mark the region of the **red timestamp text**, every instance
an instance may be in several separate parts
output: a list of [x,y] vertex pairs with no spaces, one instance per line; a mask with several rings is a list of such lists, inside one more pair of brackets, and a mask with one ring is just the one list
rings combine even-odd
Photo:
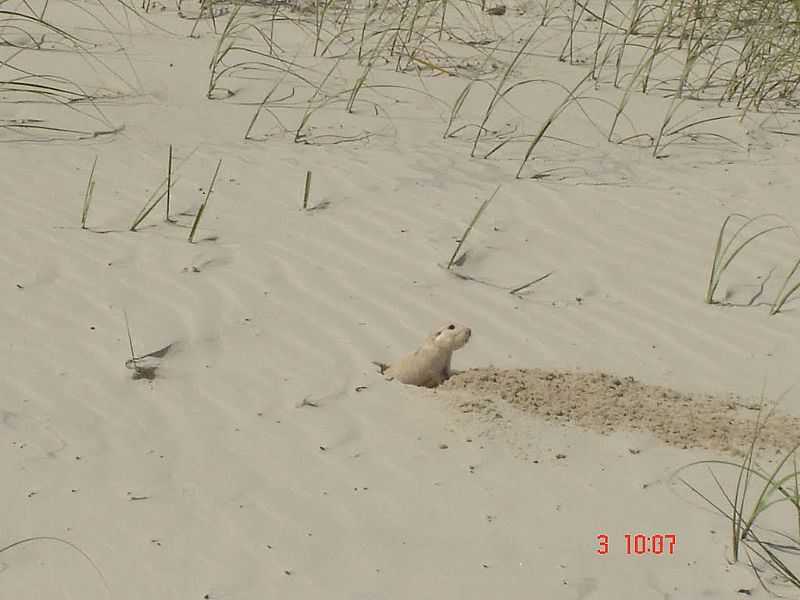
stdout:
[[[631,534],[630,533],[623,536],[625,553],[628,555],[642,555],[646,554],[661,555],[667,554],[671,555],[675,553],[677,542],[677,535],[673,533],[645,535],[641,533]],[[595,553],[599,555],[606,555],[611,551],[612,547],[609,536],[605,534],[597,534],[597,546]]]

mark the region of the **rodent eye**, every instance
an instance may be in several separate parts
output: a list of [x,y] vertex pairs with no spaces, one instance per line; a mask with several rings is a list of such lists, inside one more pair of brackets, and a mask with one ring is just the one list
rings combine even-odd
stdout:
[[447,327],[447,329],[452,330],[454,330],[455,329],[455,325],[451,324]]

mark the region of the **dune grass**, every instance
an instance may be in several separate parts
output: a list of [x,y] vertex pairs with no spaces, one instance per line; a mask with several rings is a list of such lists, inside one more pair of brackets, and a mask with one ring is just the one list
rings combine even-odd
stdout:
[[516,178],[520,178],[523,170],[530,159],[534,150],[546,133],[556,120],[570,105],[574,101],[579,90],[593,75],[594,71],[590,70],[573,88],[569,90],[566,96],[554,109],[542,125],[528,146],[517,171]]
[[138,227],[167,195],[169,188],[168,186],[174,186],[175,182],[172,178],[172,173],[170,168],[167,176],[164,181],[158,186],[145,203],[143,207],[137,215],[129,229],[132,232],[136,231]]
[[[80,12],[90,27],[81,29],[66,25],[47,15],[47,2],[37,11],[29,2],[18,4],[0,3],[0,85],[0,108],[6,103],[27,107],[26,116],[14,119],[0,119],[0,141],[39,141],[89,139],[117,133],[123,128],[108,118],[101,108],[99,100],[139,89],[138,76],[133,68],[127,76],[111,67],[102,57],[102,51],[111,48],[124,54],[124,50],[113,30],[117,23],[114,14],[98,0],[91,8],[69,2],[69,7]],[[72,57],[84,72],[71,78],[58,73],[49,73],[43,70],[44,58],[55,50]],[[103,75],[110,76],[127,90],[111,94],[103,87]]]
[[138,227],[149,215],[167,195],[177,182],[174,176],[180,168],[184,164],[192,157],[199,147],[195,147],[192,151],[187,154],[178,164],[174,169],[173,166],[173,158],[171,150],[168,159],[167,174],[155,189],[145,202],[142,208],[137,215],[129,229],[132,232],[136,231]]
[[[716,241],[709,278],[704,300],[708,305],[716,302],[714,296],[721,280],[722,276],[740,252],[757,239],[774,231],[791,228],[788,224],[775,225],[759,229],[752,233],[744,234],[745,230],[752,225],[766,219],[782,219],[779,215],[768,213],[762,214],[752,218],[739,213],[732,213],[726,217],[721,226]],[[724,243],[726,231],[728,227],[734,219],[743,222]]]
[[782,308],[787,301],[800,287],[800,281],[792,282],[793,278],[800,268],[800,258],[798,258],[785,278],[783,283],[770,309],[770,314],[774,315],[780,312]]
[[461,236],[455,249],[446,266],[449,271],[455,263],[456,264],[459,258],[459,253],[467,238],[480,217],[499,191],[502,186],[498,185],[492,194],[488,198],[483,201],[473,216],[467,227]]
[[131,357],[128,362],[132,367],[134,371],[133,377],[134,379],[147,378],[147,374],[143,368],[139,366],[137,357],[135,352],[129,320],[128,318],[127,311],[123,311],[126,329],[127,338],[129,343],[129,349]]
[[34,536],[26,538],[19,539],[4,546],[0,547],[0,554],[6,553],[16,548],[26,545],[42,542],[54,542],[58,544],[64,545],[81,556],[92,568],[101,580],[107,592],[111,594],[111,589],[103,573],[93,559],[87,553],[74,543],[61,537],[53,536]]
[[[379,6],[363,9],[331,0],[315,0],[312,16],[292,14],[289,8],[276,5],[269,16],[250,10],[246,3],[237,3],[218,34],[213,0],[204,0],[190,35],[194,37],[201,15],[210,14],[217,42],[208,65],[207,99],[218,100],[234,97],[234,78],[262,76],[266,81],[263,96],[244,136],[248,139],[261,111],[271,112],[278,87],[288,80],[304,90],[296,128],[284,128],[299,143],[308,143],[311,116],[335,103],[344,104],[344,118],[357,113],[379,72],[392,71],[409,82],[409,88],[425,90],[424,77],[461,77],[456,96],[442,100],[450,108],[442,138],[449,140],[470,127],[476,132],[463,148],[476,158],[480,144],[490,138],[491,122],[502,118],[501,109],[513,109],[512,92],[522,92],[545,80],[536,75],[543,53],[533,51],[539,40],[559,31],[566,37],[551,59],[578,66],[580,45],[591,49],[586,59],[591,68],[541,122],[526,106],[519,113],[525,149],[515,175],[518,179],[533,156],[547,158],[539,144],[559,127],[561,115],[580,99],[591,80],[597,93],[617,92],[617,102],[602,129],[609,144],[649,139],[649,153],[658,159],[674,139],[698,140],[687,132],[701,125],[718,126],[726,119],[742,119],[754,110],[781,114],[797,100],[800,72],[800,0],[757,2],[710,0],[633,0],[627,12],[606,0],[599,7],[576,1],[562,3],[543,0],[539,17],[521,25],[489,26],[483,2],[387,0]],[[741,462],[719,461],[701,463],[739,469],[732,493],[711,473],[723,501],[718,503],[691,487],[730,521],[733,559],[759,559],[797,588],[800,581],[781,553],[800,550],[800,479],[794,446],[771,471],[759,467],[755,454],[763,422],[758,418],[752,442]],[[16,52],[0,60],[0,94],[33,104],[46,101],[63,109],[66,122],[0,122],[0,132],[35,132],[90,138],[120,130],[102,111],[95,87],[51,74],[29,71],[25,56],[42,51],[45,40],[96,62],[91,43],[48,20],[45,5],[40,11],[0,10],[0,30],[23,32]],[[764,224],[778,215],[764,214],[752,218],[735,212],[724,219],[716,240],[704,301],[714,305],[721,279],[741,252],[761,237],[790,226]],[[797,534],[785,534],[784,546],[762,538],[758,522],[775,507],[788,504],[795,511]],[[171,144],[166,177],[144,204],[130,228],[133,232],[165,198],[165,221],[171,222],[171,191],[176,182]],[[288,55],[277,41],[280,27],[290,26],[308,35],[309,55],[320,60],[304,62]],[[449,271],[464,257],[460,253],[473,229],[501,188],[500,184],[472,216],[446,266]],[[660,101],[664,110],[646,122],[626,121],[630,106],[646,97]],[[800,267],[797,258],[769,311],[777,315],[800,286],[794,279]],[[220,158],[187,238],[193,244],[223,162]],[[83,198],[80,227],[86,230],[95,184],[95,158]],[[312,171],[306,172],[302,208],[309,210]],[[354,79],[340,88],[344,67],[358,66]],[[730,114],[706,116],[709,103],[727,109]],[[469,38],[476,31],[491,39],[488,49],[481,49],[482,40]],[[126,313],[126,328],[133,365],[137,361]],[[551,274],[509,290],[517,295]],[[468,101],[485,92],[477,101],[481,109],[469,115]],[[23,543],[52,538],[31,538],[0,548],[1,553]],[[98,124],[96,129],[72,122],[79,117]],[[482,157],[494,158],[503,141]],[[710,134],[737,144],[725,134],[712,130]],[[683,123],[675,123],[684,111],[689,115]],[[462,116],[470,125],[455,127]],[[628,122],[630,131],[618,132]]]
[[524,55],[525,51],[534,39],[539,31],[538,26],[530,34],[507,66],[498,84],[495,88],[494,93],[486,108],[483,118],[477,130],[472,147],[471,156],[475,156],[476,151],[481,135],[499,100],[509,91],[506,87],[506,83],[517,65]]
[[172,178],[173,152],[173,145],[169,144],[169,149],[167,171],[166,197],[165,200],[165,222],[170,223],[173,221],[170,215],[171,200]]
[[303,210],[308,210],[308,204],[311,185],[312,173],[309,169],[306,173],[304,189],[303,196],[303,201],[302,206]]
[[197,229],[203,216],[209,199],[214,189],[214,186],[222,164],[222,158],[218,162],[207,191],[194,219],[188,238],[189,243],[194,243],[194,240]]
[[[295,80],[291,95],[307,93],[302,115],[295,130],[295,142],[311,143],[307,130],[313,113],[340,101],[350,114],[379,71],[411,76],[423,84],[408,88],[426,89],[421,77],[447,76],[464,78],[465,84],[453,99],[441,98],[451,109],[442,137],[449,139],[470,129],[470,156],[477,156],[480,143],[493,134],[491,121],[504,119],[505,108],[519,113],[522,130],[499,141],[483,158],[499,158],[497,151],[511,143],[526,143],[515,176],[520,177],[535,148],[546,138],[579,144],[584,140],[563,140],[558,136],[556,120],[574,102],[609,142],[645,144],[654,157],[664,159],[667,146],[685,147],[703,143],[719,143],[743,150],[729,127],[714,129],[753,110],[783,110],[776,104],[791,98],[800,83],[800,24],[796,6],[787,0],[775,0],[766,5],[716,0],[679,1],[635,0],[626,8],[604,0],[597,5],[581,2],[542,2],[536,9],[542,16],[514,21],[488,16],[483,7],[465,0],[437,0],[426,3],[392,0],[361,6],[338,0],[318,0],[302,11],[277,4],[269,15],[258,15],[238,4],[220,35],[210,66],[209,98],[223,99],[234,93],[224,80],[258,72],[273,86],[276,76]],[[510,96],[545,78],[535,77],[537,47],[548,43],[548,37],[560,41],[559,58],[569,65],[589,64],[589,73],[549,115],[535,117],[514,105]],[[287,26],[302,31],[308,41],[303,55],[331,60],[320,83],[315,83],[309,62],[288,57],[276,38]],[[614,111],[603,124],[603,113],[588,114],[578,95],[590,79],[598,95],[585,97],[609,104],[609,89],[620,88]],[[629,114],[641,95],[661,98],[664,110],[660,119],[653,110],[650,122],[633,123]],[[328,89],[335,77],[351,71],[351,65],[359,65],[359,71],[348,88]],[[271,107],[272,93],[266,91],[245,136],[248,140],[257,115],[266,110],[280,123]],[[465,115],[468,99],[483,103],[481,115]],[[365,139],[362,135],[337,138],[335,143]],[[492,32],[488,40],[469,38],[478,32]],[[714,103],[728,111],[723,114],[714,113]],[[455,123],[461,116],[468,119],[467,126]],[[623,122],[628,123],[627,131],[618,131]]]
[[[799,442],[784,450],[772,468],[765,468],[760,463],[758,454],[764,430],[771,418],[775,418],[772,410],[767,412],[763,401],[753,425],[753,433],[748,447],[743,450],[741,460],[702,460],[682,467],[679,472],[698,467],[705,468],[720,498],[713,499],[710,492],[705,492],[681,476],[677,479],[711,506],[728,521],[730,529],[732,561],[737,562],[745,558],[762,587],[771,592],[767,577],[800,590],[800,579],[796,557],[800,552],[800,475],[797,464],[797,453],[800,448]],[[735,486],[726,488],[718,474],[718,469],[734,469],[736,474]],[[770,523],[760,526],[769,513]],[[775,523],[779,521],[785,525],[776,530]],[[788,509],[776,515],[783,506]]]
[[530,289],[534,285],[550,277],[555,271],[551,271],[533,280],[521,285],[514,287],[509,290],[509,294],[514,295],[521,295],[525,291]]
[[90,172],[85,192],[81,215],[81,229],[87,229],[86,223],[93,195],[95,184],[94,174],[98,158],[99,157],[95,156]]
[[[605,126],[608,141],[648,140],[652,155],[663,158],[664,147],[679,139],[690,146],[704,138],[694,130],[700,123],[711,128],[720,121],[705,115],[710,98],[727,107],[740,119],[751,111],[780,110],[776,103],[792,100],[800,82],[800,21],[796,2],[777,0],[762,4],[701,0],[691,3],[674,0],[635,0],[625,9],[606,0],[598,3],[544,1],[528,8],[542,17],[526,14],[526,20],[505,22],[510,16],[490,17],[483,6],[467,0],[437,0],[428,3],[392,0],[361,6],[339,0],[317,0],[307,12],[277,2],[264,12],[247,3],[236,3],[219,33],[209,65],[208,98],[229,99],[237,89],[226,80],[242,77],[289,78],[308,91],[312,98],[296,130],[296,141],[308,141],[302,133],[311,113],[335,98],[346,97],[345,110],[350,114],[376,68],[392,69],[400,75],[464,77],[466,85],[455,99],[442,99],[453,108],[443,136],[449,138],[467,97],[488,86],[491,91],[481,115],[475,118],[470,154],[474,156],[501,104],[508,104],[508,92],[523,84],[537,69],[533,48],[559,29],[561,51],[554,58],[569,64],[588,63],[596,91],[602,92],[612,86],[625,89],[615,114]],[[74,82],[59,86],[55,78],[34,83],[27,77],[0,78],[0,90],[16,94],[35,94],[104,123],[104,129],[95,131],[22,122],[4,124],[0,131],[48,131],[62,135],[94,135],[119,131],[102,113],[93,93]],[[307,56],[355,62],[362,70],[348,89],[321,95],[307,64],[289,58],[277,39],[287,26],[302,32],[309,42]],[[24,52],[0,64],[26,71],[19,61],[46,36],[90,58],[89,43],[46,19],[43,10],[0,11],[0,30],[5,23],[28,34]],[[618,125],[637,94],[654,94],[666,97],[663,117],[616,136]],[[552,135],[553,115],[515,137],[528,142],[516,177],[542,138]],[[199,17],[209,15],[216,33],[215,2],[204,0],[191,30],[194,36]],[[245,136],[248,140],[257,115],[275,101],[267,92]],[[490,46],[482,50],[483,41],[469,38],[482,32],[493,35]],[[733,142],[727,134],[710,130],[703,135]],[[680,108],[689,124],[673,126]],[[134,7],[126,5],[126,14],[138,14]],[[586,56],[577,58],[579,46]],[[107,27],[108,39],[116,39]],[[462,69],[466,60],[471,71]],[[92,107],[87,113],[80,104]]]

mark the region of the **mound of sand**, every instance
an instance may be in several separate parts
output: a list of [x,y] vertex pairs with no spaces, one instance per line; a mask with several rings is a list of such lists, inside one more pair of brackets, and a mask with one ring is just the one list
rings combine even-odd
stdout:
[[[608,433],[615,431],[649,431],[668,444],[684,448],[696,447],[738,452],[747,449],[752,439],[760,406],[757,402],[746,403],[734,395],[724,398],[707,395],[688,394],[664,387],[644,384],[631,377],[621,377],[601,372],[553,371],[537,369],[499,369],[490,367],[469,370],[455,374],[438,389],[469,392],[467,399],[459,399],[459,406],[466,412],[497,412],[494,400],[500,399],[519,409],[555,422],[573,423],[592,430]],[[800,419],[765,409],[763,414],[769,414],[759,438],[759,448],[788,449],[800,442]]]

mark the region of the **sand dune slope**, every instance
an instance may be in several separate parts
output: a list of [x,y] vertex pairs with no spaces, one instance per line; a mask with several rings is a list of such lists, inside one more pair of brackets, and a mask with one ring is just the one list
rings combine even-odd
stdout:
[[[157,27],[113,25],[127,53],[96,48],[119,71],[135,66],[134,93],[99,68],[104,88],[122,94],[99,101],[106,118],[125,129],[87,140],[19,141],[0,145],[0,274],[0,547],[35,536],[51,537],[17,545],[0,553],[0,598],[152,599],[562,599],[767,597],[745,565],[729,565],[730,537],[726,520],[676,478],[675,470],[693,461],[731,455],[672,447],[640,427],[608,435],[544,421],[512,402],[498,411],[465,411],[442,390],[431,392],[384,381],[371,365],[412,351],[431,331],[452,320],[472,327],[472,341],[455,355],[454,367],[602,371],[691,394],[776,399],[797,382],[800,330],[796,299],[771,318],[768,303],[800,247],[793,233],[781,230],[753,245],[724,276],[715,306],[703,302],[716,235],[727,213],[777,212],[797,224],[797,138],[781,137],[750,152],[695,148],[660,161],[633,147],[573,150],[581,176],[514,179],[517,157],[471,158],[468,140],[442,137],[449,108],[462,87],[447,77],[425,78],[425,94],[399,91],[396,107],[378,85],[366,95],[389,114],[328,108],[314,114],[314,132],[370,130],[354,143],[294,144],[291,132],[269,136],[266,116],[255,141],[242,140],[263,89],[245,77],[235,82],[241,95],[220,102],[207,99],[208,62],[217,42],[204,18],[197,40],[186,36],[193,23],[168,9],[150,16]],[[165,174],[168,145],[173,144],[177,169],[169,224],[160,205],[133,233],[128,229]],[[641,556],[625,552],[625,534],[675,534],[675,553]],[[451,270],[444,268],[473,214],[499,183],[502,187],[465,242],[466,258]],[[223,164],[193,244],[186,239],[219,159]],[[83,193],[96,155],[95,189],[85,231],[79,227]],[[149,377],[133,378],[126,318],[136,356],[151,355]],[[590,138],[585,122],[563,120],[562,138]],[[319,82],[331,64],[307,55],[308,70]],[[782,395],[781,414],[800,414],[796,393]],[[296,127],[304,106],[274,109]],[[301,210],[306,171],[313,172],[309,211]],[[308,42],[305,31],[285,38],[288,50]],[[555,100],[531,91],[519,105]],[[598,534],[610,537],[609,554],[598,555]],[[713,480],[692,471],[700,486],[713,491]],[[724,439],[713,447],[735,449],[738,440]],[[540,278],[539,282],[514,295],[508,291]],[[482,402],[485,391],[466,390]]]

